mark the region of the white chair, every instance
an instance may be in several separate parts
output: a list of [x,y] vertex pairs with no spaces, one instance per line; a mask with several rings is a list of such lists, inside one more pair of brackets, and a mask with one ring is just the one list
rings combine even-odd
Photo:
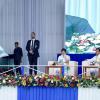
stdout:
[[55,63],[57,62],[55,61],[48,61],[48,65],[50,65],[50,66],[54,64]]
[[[82,74],[85,74],[84,69],[83,69],[85,66],[89,66],[89,64],[90,66],[89,61],[85,60],[83,62],[82,60]],[[87,73],[89,77],[89,75],[91,74]],[[90,68],[88,71],[89,73]]]
[[70,71],[71,72],[69,72],[71,76],[77,76],[78,72],[78,62],[74,61],[69,61]]

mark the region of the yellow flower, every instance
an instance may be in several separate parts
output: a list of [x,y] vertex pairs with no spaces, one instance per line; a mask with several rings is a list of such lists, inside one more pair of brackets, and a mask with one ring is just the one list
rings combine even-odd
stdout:
[[45,74],[42,74],[42,77],[45,77]]
[[33,78],[29,77],[29,82],[32,83],[32,79]]
[[26,80],[22,80],[22,85],[25,86],[26,86]]
[[66,87],[68,87],[68,84],[63,85]]
[[63,81],[67,80],[65,79],[67,78],[63,78]]
[[78,83],[77,86],[80,87],[82,85]]
[[66,77],[68,76],[64,75],[64,79],[68,78]]

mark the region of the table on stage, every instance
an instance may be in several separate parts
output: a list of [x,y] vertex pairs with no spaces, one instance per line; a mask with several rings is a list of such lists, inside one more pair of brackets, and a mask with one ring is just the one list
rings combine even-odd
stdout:
[[[58,74],[62,75],[60,74],[64,75],[64,66],[62,65],[49,65],[45,67],[45,73],[50,75],[54,75]],[[74,61],[70,61],[68,66],[70,67],[70,75],[72,76],[74,76],[72,75],[77,76],[78,72],[78,63]]]
[[98,69],[99,67],[98,73],[98,77],[100,77],[100,67],[99,69],[100,66],[92,65],[88,65],[86,66],[82,66],[83,68],[83,75],[84,77],[89,76],[90,76],[90,72],[89,74],[87,70],[90,69]]
[[52,66],[47,66],[45,69],[45,73],[51,75],[56,75],[56,71],[59,71],[59,74],[62,74],[62,66],[60,64],[59,66],[55,65],[50,65]]

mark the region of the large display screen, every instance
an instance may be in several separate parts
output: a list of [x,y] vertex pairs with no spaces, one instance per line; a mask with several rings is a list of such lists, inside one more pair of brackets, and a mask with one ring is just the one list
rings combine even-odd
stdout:
[[0,45],[0,58],[7,56],[8,56],[8,55]]
[[96,4],[91,0],[87,2],[86,1],[88,0],[65,0],[65,36],[64,34],[65,38],[65,48],[66,48],[68,53],[93,53],[95,52],[95,48],[100,47],[100,15],[99,8],[100,10],[99,4],[98,6],[96,1]]

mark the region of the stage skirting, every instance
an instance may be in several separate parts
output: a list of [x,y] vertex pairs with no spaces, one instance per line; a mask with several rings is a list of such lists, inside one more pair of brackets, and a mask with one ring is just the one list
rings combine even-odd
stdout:
[[96,88],[64,88],[56,87],[58,88],[50,87],[52,88],[48,87],[12,87],[2,86],[4,87],[0,87],[0,100],[100,100],[100,89]]

